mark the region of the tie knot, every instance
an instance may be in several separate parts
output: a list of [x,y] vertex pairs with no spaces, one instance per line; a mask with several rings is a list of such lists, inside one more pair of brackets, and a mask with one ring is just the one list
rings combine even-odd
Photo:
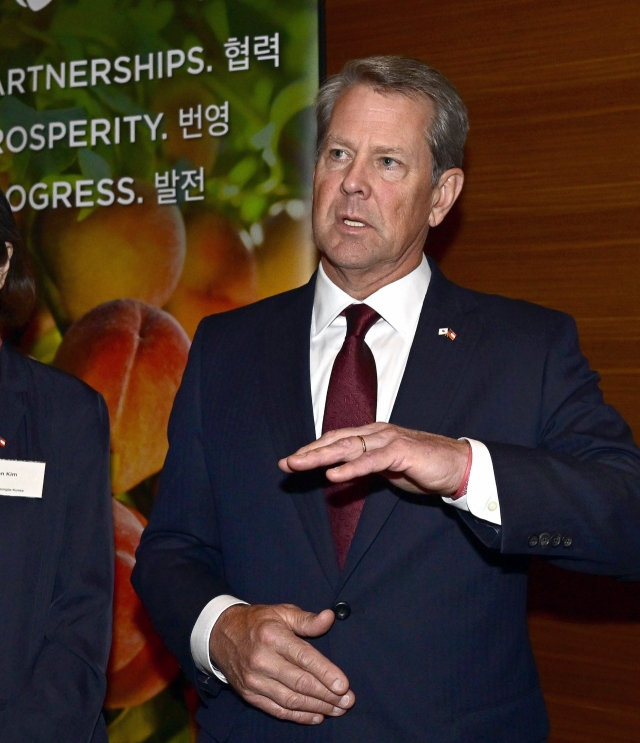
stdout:
[[347,336],[364,337],[369,330],[381,316],[376,311],[366,304],[353,304],[346,308],[342,314],[346,317],[347,323]]

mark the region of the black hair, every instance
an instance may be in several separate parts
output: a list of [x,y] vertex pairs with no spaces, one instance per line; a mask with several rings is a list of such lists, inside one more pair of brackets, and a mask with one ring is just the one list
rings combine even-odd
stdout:
[[6,243],[12,244],[13,252],[8,273],[4,285],[0,291],[0,323],[4,326],[8,326],[16,328],[21,326],[30,318],[35,302],[35,285],[31,268],[31,263],[8,201],[0,189],[0,265],[5,265],[8,255]]

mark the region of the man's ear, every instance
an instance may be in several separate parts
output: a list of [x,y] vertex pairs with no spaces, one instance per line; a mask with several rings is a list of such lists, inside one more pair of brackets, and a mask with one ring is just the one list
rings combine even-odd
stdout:
[[462,170],[458,168],[453,168],[444,172],[440,177],[437,185],[433,190],[433,198],[431,211],[428,220],[430,227],[434,227],[441,223],[457,199],[462,189],[464,181],[464,174]]
[[9,269],[11,260],[13,253],[13,247],[11,243],[5,242],[7,253],[7,259],[4,265],[0,266],[0,290],[4,285]]

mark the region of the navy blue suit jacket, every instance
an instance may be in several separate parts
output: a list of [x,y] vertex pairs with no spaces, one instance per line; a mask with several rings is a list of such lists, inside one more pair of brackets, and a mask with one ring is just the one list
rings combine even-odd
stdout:
[[[201,322],[171,417],[169,450],[158,498],[138,552],[134,583],[159,631],[201,693],[203,703],[197,719],[214,741],[354,743],[538,743],[548,735],[547,717],[528,638],[526,616],[527,558],[539,554],[572,569],[624,576],[640,574],[640,454],[623,419],[603,401],[598,382],[579,349],[574,321],[564,314],[522,302],[477,293],[451,284],[436,266],[390,422],[452,437],[468,436],[486,442],[493,461],[501,505],[502,529],[487,525],[433,497],[413,496],[380,481],[368,497],[343,571],[338,570],[319,472],[286,477],[276,462],[315,438],[310,387],[308,340],[315,284]],[[196,671],[189,650],[190,632],[204,604],[219,593],[230,593],[253,603],[291,603],[315,612],[346,600],[352,614],[312,644],[346,672],[357,699],[353,710],[313,728],[282,722],[248,706],[230,689]],[[562,536],[557,548],[543,540],[529,539],[544,533]],[[455,342],[437,332],[442,326],[456,330]]]
[[7,441],[0,458],[46,462],[43,497],[39,499],[0,496],[0,741],[7,743],[106,743],[107,737],[101,709],[106,687],[105,672],[111,637],[113,578],[113,526],[109,480],[109,420],[103,398],[74,377],[26,358],[4,344],[0,352],[0,436]]

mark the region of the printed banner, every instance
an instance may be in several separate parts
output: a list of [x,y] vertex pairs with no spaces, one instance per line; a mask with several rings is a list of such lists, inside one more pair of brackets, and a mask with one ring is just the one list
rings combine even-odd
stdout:
[[317,260],[310,233],[310,195],[315,129],[311,107],[318,83],[318,0],[0,0],[0,187],[5,191],[34,261],[40,300],[30,324],[15,340],[25,352],[77,375],[105,395],[110,415],[116,549],[116,590],[114,632],[105,707],[111,743],[188,743],[195,740],[197,696],[153,630],[129,582],[136,547],[153,501],[167,446],[166,424],[196,326],[205,315],[232,309],[306,282]]

